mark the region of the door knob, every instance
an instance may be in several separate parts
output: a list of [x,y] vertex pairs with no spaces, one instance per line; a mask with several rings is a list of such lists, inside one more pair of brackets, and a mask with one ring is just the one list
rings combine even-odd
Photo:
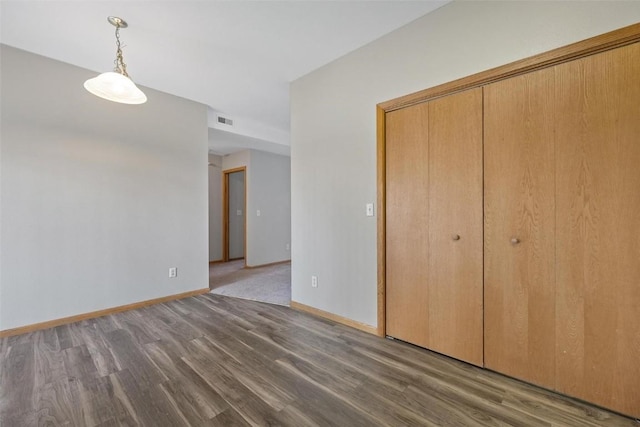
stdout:
[[520,243],[520,240],[516,237],[512,237],[510,241],[513,245]]
[[456,234],[454,234],[453,233],[452,238],[454,241],[460,240],[460,235]]

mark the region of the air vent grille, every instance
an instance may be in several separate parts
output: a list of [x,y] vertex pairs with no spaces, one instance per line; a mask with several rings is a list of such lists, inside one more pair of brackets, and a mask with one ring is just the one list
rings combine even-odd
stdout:
[[220,116],[218,116],[218,122],[224,124],[231,126],[233,125],[233,120]]

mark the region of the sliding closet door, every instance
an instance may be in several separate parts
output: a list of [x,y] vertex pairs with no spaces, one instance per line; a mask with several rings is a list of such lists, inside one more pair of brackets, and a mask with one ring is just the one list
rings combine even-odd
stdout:
[[557,298],[557,390],[640,418],[640,43],[632,45],[578,60],[556,67],[557,77],[558,111],[562,113],[557,123]]
[[445,97],[429,102],[429,264],[428,274],[429,340],[428,347],[433,350],[481,366],[483,362],[483,261],[482,184],[482,87]]
[[550,388],[555,387],[555,190],[554,121],[559,112],[554,105],[555,89],[553,69],[546,69],[485,86],[484,101],[485,127],[484,152],[485,176],[485,241],[484,245],[485,279],[485,367]]
[[386,281],[386,331],[388,335],[425,347],[428,347],[429,323],[429,292],[427,284],[428,270],[428,211],[429,207],[428,180],[428,104],[424,103],[392,112],[386,114]]

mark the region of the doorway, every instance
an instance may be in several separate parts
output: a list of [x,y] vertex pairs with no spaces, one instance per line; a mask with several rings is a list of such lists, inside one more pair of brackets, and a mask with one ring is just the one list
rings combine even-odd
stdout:
[[223,261],[243,260],[246,267],[246,167],[232,169],[223,171]]

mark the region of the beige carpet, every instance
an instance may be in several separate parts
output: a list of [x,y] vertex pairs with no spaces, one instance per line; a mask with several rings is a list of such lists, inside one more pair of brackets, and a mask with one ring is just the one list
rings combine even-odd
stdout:
[[214,264],[210,265],[210,283],[211,293],[221,295],[280,305],[289,306],[291,298],[291,262],[269,266],[249,269],[244,268],[244,260],[237,260],[232,262]]

